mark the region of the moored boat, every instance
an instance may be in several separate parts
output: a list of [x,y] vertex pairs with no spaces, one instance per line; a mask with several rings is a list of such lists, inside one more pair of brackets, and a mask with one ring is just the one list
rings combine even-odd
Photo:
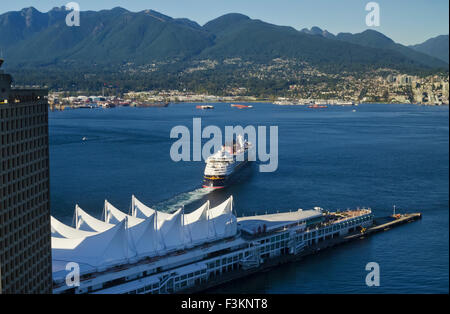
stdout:
[[234,107],[240,109],[253,108],[253,106],[251,105],[245,105],[235,104],[231,104],[231,107]]
[[197,105],[196,108],[199,109],[214,109],[214,106],[210,105]]

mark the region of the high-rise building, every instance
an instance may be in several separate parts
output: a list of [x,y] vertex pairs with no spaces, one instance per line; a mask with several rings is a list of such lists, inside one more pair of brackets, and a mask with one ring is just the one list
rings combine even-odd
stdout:
[[[12,77],[0,70],[0,280],[0,293],[51,293],[52,288],[50,219],[49,180],[48,114],[47,90],[35,89],[11,89]],[[0,60],[0,66],[4,60]]]

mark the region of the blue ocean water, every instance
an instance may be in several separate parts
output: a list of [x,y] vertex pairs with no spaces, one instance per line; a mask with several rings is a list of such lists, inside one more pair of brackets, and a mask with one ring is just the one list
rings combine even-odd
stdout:
[[[209,292],[256,293],[449,293],[449,107],[428,107],[412,105],[359,105],[354,113],[352,107],[331,107],[327,109],[311,109],[301,106],[278,106],[266,103],[257,103],[253,109],[243,110],[231,108],[229,104],[214,104],[215,110],[197,110],[194,104],[173,104],[166,108],[119,108],[50,112],[51,201],[52,215],[66,223],[71,225],[74,206],[78,204],[91,214],[100,217],[105,199],[124,211],[128,211],[132,194],[148,205],[169,212],[183,205],[189,211],[210,198],[213,205],[233,194],[238,215],[293,210],[318,206],[332,210],[370,206],[377,217],[392,214],[393,205],[397,205],[397,212],[423,212],[423,219],[326,252],[221,286]],[[192,117],[202,117],[202,126],[249,125],[278,125],[279,139],[279,168],[273,173],[259,173],[257,164],[248,169],[240,181],[227,189],[209,193],[201,188],[204,162],[172,162],[169,152],[174,140],[168,135],[174,126],[183,125],[192,130]],[[365,285],[366,265],[369,261],[380,264],[380,287],[369,287]]]

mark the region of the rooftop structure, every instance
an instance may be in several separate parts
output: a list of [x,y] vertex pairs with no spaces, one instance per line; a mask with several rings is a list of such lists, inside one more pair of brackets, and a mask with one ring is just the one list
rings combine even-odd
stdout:
[[255,235],[259,233],[275,231],[275,230],[287,228],[293,225],[299,224],[306,223],[307,220],[310,221],[315,218],[320,218],[324,215],[322,213],[319,209],[311,210],[303,210],[299,209],[298,211],[273,214],[259,215],[257,216],[241,217],[238,218],[238,224],[240,229],[248,234]]

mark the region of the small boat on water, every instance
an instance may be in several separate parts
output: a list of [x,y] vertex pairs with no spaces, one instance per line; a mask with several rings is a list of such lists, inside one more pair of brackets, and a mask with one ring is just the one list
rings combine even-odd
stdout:
[[93,103],[85,103],[87,104],[82,104],[75,106],[75,108],[82,109],[92,109],[96,107],[97,105]]
[[214,106],[210,105],[197,105],[196,108],[199,109],[214,109]]
[[239,109],[252,108],[254,107],[251,105],[245,105],[235,104],[231,104],[231,107],[234,107]]
[[107,102],[99,104],[99,106],[105,109],[111,108],[115,108],[117,106],[114,103],[110,102]]
[[317,109],[324,109],[329,107],[327,105],[323,105],[316,104],[308,106],[308,108]]

